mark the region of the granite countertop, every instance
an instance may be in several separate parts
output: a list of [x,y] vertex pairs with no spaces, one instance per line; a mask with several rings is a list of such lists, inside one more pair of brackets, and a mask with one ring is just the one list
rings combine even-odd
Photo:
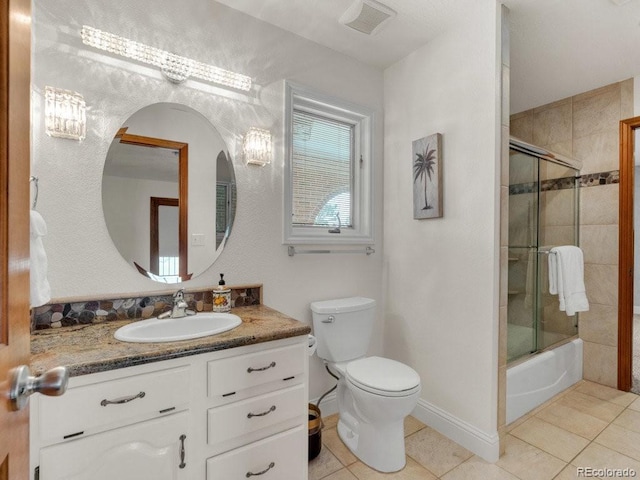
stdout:
[[114,321],[54,329],[38,330],[31,335],[31,369],[33,375],[39,375],[51,368],[58,366],[66,366],[71,376],[77,376],[175,358],[303,335],[310,333],[309,326],[264,305],[236,307],[231,311],[242,319],[242,324],[232,330],[212,336],[186,341],[159,343],[134,343],[122,342],[114,338],[114,331],[132,320]]

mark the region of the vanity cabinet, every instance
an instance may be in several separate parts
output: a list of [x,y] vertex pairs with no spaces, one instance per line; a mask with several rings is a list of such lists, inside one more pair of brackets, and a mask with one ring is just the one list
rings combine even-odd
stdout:
[[68,391],[61,397],[33,396],[31,408],[31,450],[32,478],[42,480],[105,480],[109,479],[128,480],[150,479],[239,480],[258,475],[266,479],[307,479],[307,456],[308,342],[306,335],[279,340],[80,376],[70,378]]

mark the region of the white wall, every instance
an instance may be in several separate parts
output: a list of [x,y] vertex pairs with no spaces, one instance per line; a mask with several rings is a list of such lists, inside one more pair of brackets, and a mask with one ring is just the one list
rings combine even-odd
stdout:
[[[456,29],[448,31],[386,70],[384,75],[385,113],[384,204],[384,272],[386,293],[385,354],[415,367],[421,377],[423,388],[417,414],[450,426],[450,432],[469,434],[497,455],[497,357],[499,238],[499,150],[496,146],[500,119],[496,100],[499,66],[496,41],[499,27],[495,2],[477,2],[477,6]],[[412,213],[412,141],[437,132],[443,135],[443,158],[444,218],[414,221]]]
[[[180,102],[202,113],[215,126],[225,140],[234,163],[238,187],[237,215],[227,246],[213,267],[185,287],[215,286],[222,271],[229,285],[258,282],[264,283],[264,303],[304,322],[311,323],[310,301],[356,295],[382,300],[382,195],[375,197],[376,255],[288,256],[282,243],[283,111],[285,78],[375,110],[375,192],[382,192],[383,72],[211,1],[135,0],[114,2],[89,2],[78,0],[34,3],[32,172],[40,178],[38,209],[48,223],[49,233],[44,242],[49,258],[49,275],[53,299],[125,294],[158,290],[162,286],[138,274],[120,255],[109,238],[102,211],[101,192],[103,164],[111,139],[126,119],[141,107],[157,102]],[[164,80],[156,69],[147,68],[83,47],[78,33],[84,24],[252,76],[257,86],[248,96],[192,81],[177,86]],[[88,105],[88,134],[83,142],[48,137],[43,131],[44,86],[48,85],[82,92]],[[244,165],[240,152],[242,136],[252,126],[271,129],[275,139],[275,159],[269,167],[260,168]],[[333,382],[315,357],[311,363],[310,397],[319,397]],[[370,352],[382,352],[382,314]]]

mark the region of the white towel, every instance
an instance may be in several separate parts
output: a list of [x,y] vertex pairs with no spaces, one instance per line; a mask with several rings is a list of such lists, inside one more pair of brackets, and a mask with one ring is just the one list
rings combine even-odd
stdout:
[[559,303],[559,309],[566,312],[567,316],[573,316],[576,312],[589,311],[589,305],[585,290],[584,279],[584,266],[582,250],[578,247],[574,246],[561,246],[552,248],[550,252],[548,261],[549,265],[549,293],[558,295]]
[[42,237],[47,234],[47,226],[42,216],[36,210],[31,210],[30,215],[30,299],[31,308],[46,304],[50,299],[50,286],[47,277],[47,258],[42,241]]

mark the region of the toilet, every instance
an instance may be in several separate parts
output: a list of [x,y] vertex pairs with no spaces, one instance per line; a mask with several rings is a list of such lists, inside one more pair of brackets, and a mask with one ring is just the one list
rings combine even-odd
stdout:
[[415,370],[400,362],[376,356],[365,357],[374,327],[376,301],[372,299],[360,297],[311,302],[314,332],[317,342],[317,355],[324,360],[331,372],[338,376],[337,395],[339,418],[337,430],[340,438],[356,457],[369,466],[381,472],[394,472],[402,469],[405,465],[404,432],[404,418],[412,412],[416,405],[421,391],[420,377]]

